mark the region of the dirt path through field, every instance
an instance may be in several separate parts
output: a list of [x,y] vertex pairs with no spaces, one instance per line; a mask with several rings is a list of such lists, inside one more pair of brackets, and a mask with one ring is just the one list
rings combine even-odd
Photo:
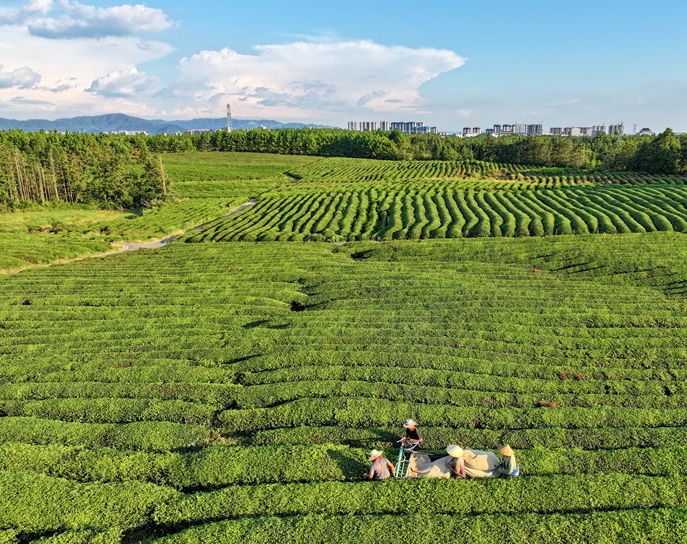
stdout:
[[[88,257],[99,257],[126,252],[135,251],[142,248],[147,249],[158,249],[170,243],[179,237],[192,232],[200,230],[211,222],[211,221],[197,226],[180,234],[171,236],[157,241],[138,243],[119,243],[125,246],[121,249],[115,250],[101,254],[93,255]],[[257,199],[252,199],[247,202],[223,215],[219,219],[228,217],[238,213],[251,206],[257,202]],[[215,221],[216,219],[211,220]]]
[[[24,268],[0,271],[0,274],[16,274],[28,270],[50,266],[65,264],[91,258],[97,258],[122,253],[135,251],[139,249],[158,249],[170,243],[181,236],[191,232],[198,231],[211,222],[206,222],[177,235],[170,236],[163,239],[150,242],[120,242],[121,248],[102,253],[86,255],[69,259],[60,259],[49,263],[32,265]],[[238,213],[242,211],[256,203],[257,199],[254,198],[236,208],[221,216],[217,219],[228,217]]]

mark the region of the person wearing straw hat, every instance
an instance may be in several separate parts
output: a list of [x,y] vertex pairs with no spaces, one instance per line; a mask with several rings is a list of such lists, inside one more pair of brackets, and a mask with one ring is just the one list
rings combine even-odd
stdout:
[[408,419],[403,425],[406,431],[404,436],[401,440],[402,445],[404,446],[408,443],[418,446],[424,441],[417,430],[417,422],[412,419]]
[[383,452],[379,450],[373,449],[370,454],[369,460],[372,464],[369,471],[362,476],[366,479],[374,479],[381,480],[388,479],[391,475],[395,475],[395,467],[387,458],[383,457]]
[[520,467],[516,462],[513,450],[512,450],[508,444],[504,444],[497,449],[504,457],[498,468],[499,475],[505,477],[514,477],[519,475]]
[[463,449],[456,445],[449,445],[447,448],[447,452],[451,458],[446,464],[446,466],[454,476],[462,479],[466,479],[465,463],[463,457]]

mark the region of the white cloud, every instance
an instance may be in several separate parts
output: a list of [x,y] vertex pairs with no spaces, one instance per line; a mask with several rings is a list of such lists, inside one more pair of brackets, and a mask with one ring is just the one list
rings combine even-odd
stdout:
[[380,112],[414,112],[423,104],[419,86],[442,73],[463,66],[464,59],[451,51],[427,48],[415,49],[397,46],[385,46],[369,41],[327,41],[322,43],[302,42],[280,45],[267,45],[255,47],[256,54],[244,55],[227,48],[217,51],[204,51],[180,61],[181,80],[162,94],[168,97],[185,97],[199,108],[205,102],[215,112],[222,101],[239,102],[241,115],[278,115],[292,118],[307,117],[323,112],[344,114]]
[[3,71],[3,66],[0,64],[0,89],[4,89],[13,87],[17,87],[21,89],[29,89],[37,85],[41,80],[41,76],[30,68],[25,66],[23,67],[17,68],[10,72]]
[[[69,23],[53,23],[64,16],[84,23],[115,14],[124,22],[138,8],[140,16],[131,25],[137,30],[161,28],[168,24],[167,16],[144,18],[152,12],[142,6],[120,6],[121,10],[95,8],[69,1],[34,0],[14,10],[0,12],[0,53],[5,65],[0,74],[0,116],[24,118],[39,113],[49,117],[121,112],[134,115],[170,118],[221,117],[226,102],[232,103],[236,117],[263,117],[336,123],[360,116],[385,118],[423,115],[428,110],[420,91],[421,85],[444,72],[463,66],[464,59],[448,50],[380,45],[371,41],[350,41],[322,38],[279,45],[260,45],[250,54],[241,54],[230,49],[203,51],[178,61],[178,79],[163,88],[158,78],[140,69],[140,64],[163,58],[174,50],[169,44],[128,36],[95,37],[95,23],[77,28]],[[73,38],[87,26],[93,37]],[[38,21],[44,21],[42,30],[36,36]],[[106,32],[115,33],[112,25]],[[21,104],[34,105],[28,109]]]
[[[146,88],[155,81],[134,68],[142,63],[159,59],[174,51],[171,46],[163,42],[146,41],[133,37],[111,37],[100,39],[66,39],[50,40],[29,34],[28,30],[19,26],[7,26],[0,31],[0,59],[5,60],[3,71],[13,75],[24,66],[41,76],[40,85],[21,93],[25,99],[38,101],[43,104],[40,108],[22,108],[20,103],[10,101],[16,94],[16,88],[0,88],[0,105],[1,115],[22,118],[35,115],[37,109],[47,116],[63,116],[97,114],[121,111],[135,115],[151,115],[153,111],[142,96],[126,98],[128,90]],[[115,73],[120,73],[119,88],[115,86]],[[29,82],[25,73],[25,84]],[[129,89],[124,83],[128,79]]]
[[135,67],[127,71],[114,71],[93,81],[87,91],[100,94],[104,96],[132,96],[142,92],[150,90],[159,84],[159,79],[155,77],[151,77],[143,72],[139,72]]
[[162,31],[176,25],[162,10],[140,4],[134,5],[127,4],[105,8],[99,8],[70,0],[61,0],[57,2],[50,0],[33,0],[20,8],[8,9],[0,9],[0,25],[18,25],[26,27],[32,35],[53,39],[66,38],[100,38],[110,36],[127,36],[136,34]]

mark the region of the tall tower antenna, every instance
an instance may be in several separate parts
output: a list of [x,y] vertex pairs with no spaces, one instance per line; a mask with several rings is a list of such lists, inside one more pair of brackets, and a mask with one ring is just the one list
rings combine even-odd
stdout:
[[226,106],[227,108],[227,112],[226,131],[228,132],[232,132],[233,130],[233,123],[231,111],[231,107],[229,103],[228,102]]

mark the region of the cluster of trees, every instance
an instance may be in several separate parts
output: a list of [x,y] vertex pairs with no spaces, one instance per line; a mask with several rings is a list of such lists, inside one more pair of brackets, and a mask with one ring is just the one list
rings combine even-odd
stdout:
[[31,133],[14,130],[7,132],[0,131],[0,206],[7,208],[31,202],[44,203],[58,201],[73,203],[95,204],[105,208],[129,208],[138,207],[166,192],[163,174],[159,159],[148,151],[146,136],[127,137],[104,134],[97,135],[76,133],[39,132]]
[[232,132],[220,131],[202,133],[197,135],[186,134],[177,136],[163,135],[149,136],[148,141],[149,150],[156,152],[201,151],[220,151],[253,152],[300,155],[317,155],[396,160],[413,157],[404,152],[405,147],[404,136],[399,132],[353,132],[341,129],[284,129],[270,130],[262,129],[240,130]]
[[592,137],[570,137],[560,136],[534,137],[514,136],[498,139],[487,136],[465,139],[458,139],[458,147],[472,152],[472,157],[479,160],[539,166],[568,167],[581,169],[648,172],[654,174],[675,174],[687,172],[687,135],[677,136],[671,129],[667,129],[656,137],[634,136],[611,136],[602,134]]
[[397,131],[355,132],[339,129],[284,129],[274,130],[255,129],[230,132],[219,131],[193,135],[170,136],[164,135],[148,137],[148,147],[155,152],[200,151],[245,151],[269,153],[319,155],[396,160],[408,159],[425,160],[477,160],[490,162],[586,169],[601,169],[621,171],[642,171],[651,173],[672,174],[687,172],[687,135],[677,136],[669,129],[655,137],[597,135],[593,137],[544,136],[540,137],[513,136],[500,138],[485,136],[465,139],[432,135],[405,135]]

